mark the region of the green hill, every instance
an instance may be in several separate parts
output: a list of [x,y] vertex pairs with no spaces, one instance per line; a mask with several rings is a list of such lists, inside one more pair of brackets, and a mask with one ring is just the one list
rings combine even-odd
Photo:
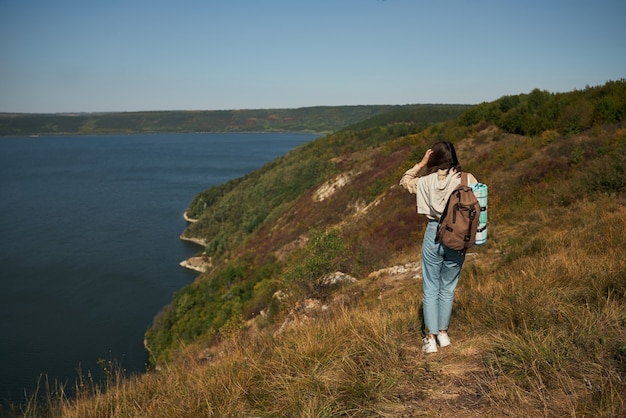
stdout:
[[329,133],[378,115],[397,110],[420,116],[413,119],[417,123],[431,123],[456,118],[468,105],[408,105],[402,106],[380,105],[366,106],[324,106],[290,109],[224,110],[216,111],[169,111],[59,114],[0,114],[0,136],[57,135],[68,135],[81,134],[85,135],[106,134],[198,132],[224,132],[275,131]]
[[[114,367],[105,383],[87,385],[76,398],[49,402],[58,416],[505,416],[620,416],[626,406],[626,80],[560,94],[537,90],[468,108],[456,119],[431,125],[407,119],[405,109],[385,114],[384,124],[361,123],[301,146],[247,176],[199,193],[186,212],[192,220],[182,237],[207,243],[199,254],[209,269],[175,295],[145,334],[153,371],[142,376],[127,379]],[[426,149],[440,139],[453,140],[463,167],[489,186],[489,243],[471,250],[457,289],[451,325],[452,346],[431,357],[421,353],[420,316],[421,280],[419,258],[424,219],[416,215],[414,198],[397,185],[402,173],[420,159]],[[343,284],[329,284],[329,276],[355,278]]]

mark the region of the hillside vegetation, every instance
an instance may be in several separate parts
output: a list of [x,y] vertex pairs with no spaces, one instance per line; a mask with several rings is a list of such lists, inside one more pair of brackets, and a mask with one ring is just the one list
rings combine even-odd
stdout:
[[292,109],[275,109],[200,111],[164,111],[60,114],[0,114],[0,136],[57,135],[76,135],[154,133],[209,132],[275,132],[279,131],[327,133],[334,132],[348,125],[357,123],[374,116],[397,110],[411,116],[414,123],[433,123],[455,118],[469,106],[465,105],[408,105],[402,106],[380,105],[366,105],[362,106],[323,106]]
[[[53,389],[48,403],[31,402],[25,417],[46,410],[51,416],[285,416],[346,417],[383,416],[621,416],[626,406],[626,81],[622,80],[559,95],[539,90],[472,107],[452,121],[431,125],[410,122],[403,113],[386,115],[384,124],[356,126],[309,142],[247,176],[199,193],[186,212],[193,220],[182,236],[207,243],[200,255],[211,267],[192,284],[178,291],[145,334],[153,370],[141,376],[127,377],[110,363],[107,382],[80,381],[76,399],[65,398],[62,388]],[[444,138],[454,142],[463,167],[489,186],[489,243],[471,249],[457,289],[450,331],[453,344],[433,356],[421,353],[421,295],[420,248],[425,222],[415,211],[414,197],[396,185],[403,172],[414,164],[433,143]],[[333,278],[355,278],[337,283]]]

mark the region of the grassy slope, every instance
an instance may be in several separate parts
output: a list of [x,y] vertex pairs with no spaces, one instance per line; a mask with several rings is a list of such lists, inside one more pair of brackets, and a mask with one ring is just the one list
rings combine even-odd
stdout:
[[[76,401],[62,400],[53,414],[72,416],[442,416],[454,414],[461,416],[618,416],[626,407],[626,258],[626,132],[622,116],[609,125],[597,118],[593,105],[607,102],[607,87],[572,93],[554,120],[562,120],[564,125],[535,127],[528,102],[541,92],[519,97],[515,108],[507,108],[511,97],[479,107],[457,121],[414,132],[400,126],[344,132],[323,138],[233,186],[232,191],[218,196],[186,234],[209,239],[221,204],[249,215],[245,202],[234,197],[238,189],[276,199],[266,214],[208,248],[216,267],[177,295],[146,336],[156,349],[160,371],[127,380],[113,372],[105,385],[85,388]],[[413,198],[395,185],[404,170],[417,160],[428,146],[440,138],[453,138],[464,167],[489,185],[489,245],[473,249],[460,279],[451,326],[452,346],[431,357],[420,353],[420,291],[419,248],[424,222],[414,213]],[[338,269],[359,278],[359,282],[333,290],[317,284],[317,278]],[[297,162],[300,151],[316,164],[301,185]],[[517,111],[520,130],[538,130],[528,136],[503,130]],[[279,194],[297,178],[295,190],[278,199],[271,190]],[[287,332],[275,333],[284,321],[293,325]],[[559,115],[582,108],[575,117]],[[321,200],[321,190],[335,190]],[[373,272],[396,265],[403,268]],[[284,298],[271,297],[279,289]],[[266,187],[254,190],[252,182]],[[616,106],[624,116],[624,104]],[[314,309],[324,303],[329,309]]]

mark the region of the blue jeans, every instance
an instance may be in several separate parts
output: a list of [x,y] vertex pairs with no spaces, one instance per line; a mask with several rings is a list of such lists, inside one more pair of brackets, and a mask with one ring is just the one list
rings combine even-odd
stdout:
[[423,310],[425,326],[430,334],[437,334],[438,330],[447,331],[451,316],[454,291],[459,279],[461,269],[465,259],[458,251],[450,249],[439,243],[435,243],[435,239],[438,222],[430,221],[427,226],[422,246],[423,303]]

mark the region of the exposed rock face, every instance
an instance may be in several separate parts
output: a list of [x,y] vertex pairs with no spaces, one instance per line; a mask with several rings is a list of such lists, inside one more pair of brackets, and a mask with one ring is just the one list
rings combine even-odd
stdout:
[[369,274],[368,277],[373,278],[384,276],[388,276],[395,277],[400,276],[401,279],[406,278],[403,276],[409,276],[413,278],[420,278],[421,268],[421,262],[406,263],[408,264],[398,265],[376,271]]
[[333,179],[325,183],[316,190],[313,196],[313,200],[319,202],[323,201],[334,194],[338,190],[348,184],[359,173],[353,172],[349,172],[345,173],[342,173]]
[[211,266],[210,260],[203,256],[199,256],[197,257],[193,257],[186,260],[181,261],[179,265],[185,268],[203,273],[207,271]]
[[196,238],[186,237],[181,235],[180,238],[181,240],[191,242],[195,244],[199,245],[203,247],[206,247],[207,243],[206,240],[200,238]]
[[340,284],[353,283],[357,281],[357,279],[344,273],[340,272],[334,272],[336,273],[331,273],[325,276],[320,280],[320,284],[324,286],[334,286]]

